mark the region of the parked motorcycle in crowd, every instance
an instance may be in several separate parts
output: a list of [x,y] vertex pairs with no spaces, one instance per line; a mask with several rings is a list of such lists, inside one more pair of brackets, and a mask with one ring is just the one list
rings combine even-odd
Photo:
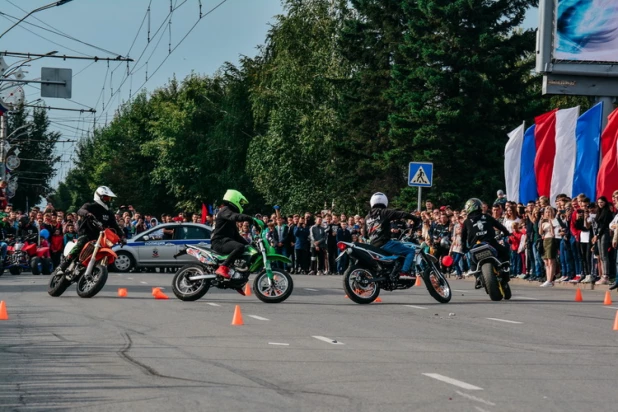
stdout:
[[[339,242],[337,246],[342,253],[338,256],[337,260],[341,259],[345,252],[349,258],[350,263],[344,275],[343,285],[347,295],[352,301],[361,304],[368,304],[377,299],[382,289],[390,291],[414,287],[415,279],[407,278],[399,278],[392,280],[391,275],[401,271],[405,257],[399,256],[392,256],[382,249],[363,243],[357,243]],[[427,253],[408,236],[404,235],[401,240],[408,247],[416,249],[414,263],[417,275],[421,276],[430,295],[440,303],[447,303],[451,300],[452,294],[447,280],[442,273],[437,258]]]
[[13,275],[18,275],[25,271],[32,271],[33,275],[50,274],[54,268],[51,259],[48,259],[49,253],[49,248],[38,246],[38,234],[34,234],[23,238],[16,238],[12,236],[7,239],[7,254],[0,268],[0,277],[6,269]]
[[272,268],[271,263],[275,261],[290,264],[291,260],[284,256],[276,254],[275,249],[270,244],[267,238],[267,232],[263,221],[257,219],[253,221],[259,226],[260,234],[253,240],[252,244],[246,246],[243,255],[235,261],[232,278],[228,280],[216,275],[215,271],[227,256],[221,255],[211,249],[197,245],[186,245],[175,257],[185,254],[188,254],[196,258],[197,262],[186,265],[179,269],[173,279],[172,288],[176,297],[184,301],[196,301],[205,295],[211,286],[223,289],[241,289],[247,284],[250,274],[257,274],[253,284],[253,293],[262,301],[266,303],[279,303],[285,301],[293,292],[293,279],[285,270]]
[[498,258],[498,254],[494,247],[484,242],[480,242],[473,247],[469,252],[470,260],[471,274],[475,276],[481,287],[485,288],[486,292],[490,297],[492,301],[499,301],[503,299],[507,300],[511,299],[512,293],[508,282],[509,272],[501,271],[502,265]]
[[[78,258],[68,266],[67,271],[63,274],[58,274],[56,269],[50,278],[48,290],[49,295],[55,297],[61,296],[71,284],[76,283],[77,294],[83,298],[90,298],[96,295],[105,285],[108,275],[108,271],[107,267],[116,259],[117,255],[111,248],[116,244],[120,242],[120,238],[112,229],[104,228],[100,222],[93,217],[89,217],[94,225],[100,230],[97,240],[90,241],[83,247]],[[65,260],[75,245],[73,242],[69,242],[66,246],[63,253]]]

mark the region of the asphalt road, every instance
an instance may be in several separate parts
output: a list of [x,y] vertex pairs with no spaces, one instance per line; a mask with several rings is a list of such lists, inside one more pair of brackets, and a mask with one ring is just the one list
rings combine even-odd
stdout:
[[[182,302],[174,297],[170,288],[172,274],[112,274],[104,290],[95,299],[80,299],[72,287],[59,299],[46,295],[46,277],[28,275],[0,277],[0,300],[5,300],[10,320],[0,322],[0,411],[22,410],[155,411],[476,411],[557,411],[616,410],[618,375],[618,331],[612,331],[618,305],[605,307],[601,291],[584,291],[584,302],[574,302],[574,291],[517,286],[511,302],[491,302],[485,292],[473,290],[472,282],[452,279],[453,301],[445,305],[436,303],[423,288],[380,294],[383,302],[360,306],[345,298],[340,277],[295,277],[295,292],[284,304],[266,305],[253,296],[244,297],[232,291],[211,290],[200,302]],[[245,326],[230,326],[235,305],[241,305]],[[151,288],[164,286],[170,300],[153,300]],[[128,288],[128,298],[117,298],[118,287]]]

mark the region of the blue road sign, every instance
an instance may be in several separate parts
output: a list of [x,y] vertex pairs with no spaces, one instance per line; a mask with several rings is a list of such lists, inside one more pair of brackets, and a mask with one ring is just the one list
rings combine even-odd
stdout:
[[414,187],[432,187],[433,169],[433,163],[423,162],[411,162],[409,165],[408,181],[408,185]]

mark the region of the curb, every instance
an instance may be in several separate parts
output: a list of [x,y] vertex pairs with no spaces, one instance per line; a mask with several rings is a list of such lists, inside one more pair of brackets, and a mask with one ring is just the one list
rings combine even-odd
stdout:
[[[567,283],[569,282],[562,283],[554,282],[553,288],[564,289],[568,289],[575,290],[573,289],[591,290],[608,291],[610,285],[600,285],[577,283]],[[540,286],[540,282],[536,281],[530,281],[517,278],[513,278],[509,281],[511,285],[538,287]],[[470,282],[474,282],[474,277],[465,277],[463,280]]]

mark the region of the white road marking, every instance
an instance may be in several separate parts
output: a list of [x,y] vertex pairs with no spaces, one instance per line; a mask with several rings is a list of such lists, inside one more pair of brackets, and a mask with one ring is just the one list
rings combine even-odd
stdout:
[[468,399],[472,400],[485,404],[489,406],[495,406],[496,404],[481,398],[476,397],[460,391],[456,391],[456,393]]
[[604,306],[605,308],[612,309],[618,309],[618,307],[608,306]]
[[250,317],[255,319],[264,321],[268,321],[269,319],[255,315],[247,315]]
[[132,280],[134,279],[130,277],[127,279]]
[[314,291],[319,291],[317,289],[307,288],[305,288],[305,290]]
[[208,302],[207,304],[211,306],[220,307],[221,305],[214,303]]
[[479,412],[491,412],[487,410],[477,406],[475,406],[475,409]]
[[494,318],[487,318],[485,319],[496,321],[507,323],[516,324],[522,324],[523,322],[514,321],[502,319]]
[[344,345],[344,343],[343,342],[339,342],[331,338],[329,338],[322,336],[312,336],[313,338],[326,342],[330,344],[339,345]]
[[482,390],[484,389],[464,382],[438,374],[432,373],[423,373],[425,376],[448,383],[452,385],[457,386],[464,389],[471,390]]
[[404,305],[402,306],[418,309],[428,309],[428,308],[420,306],[410,305]]
[[[147,284],[147,282],[141,281],[139,282],[142,284]],[[160,289],[162,289],[161,287]]]
[[510,300],[539,300],[538,298],[534,298],[521,296],[517,296],[515,297],[514,297]]
[[459,290],[453,289],[453,291],[458,292],[472,292],[475,290]]
[[272,342],[267,343],[270,345],[288,346],[291,344],[288,343],[282,343]]

